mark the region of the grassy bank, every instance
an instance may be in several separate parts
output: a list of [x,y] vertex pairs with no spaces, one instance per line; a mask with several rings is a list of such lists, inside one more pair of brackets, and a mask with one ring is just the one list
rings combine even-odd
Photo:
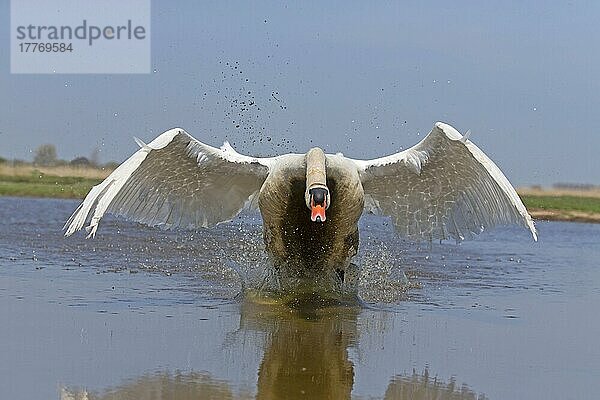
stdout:
[[0,196],[46,197],[57,198],[83,198],[92,187],[103,180],[110,172],[101,169],[91,168],[81,168],[65,166],[55,167],[35,168],[31,166],[24,165],[20,166],[12,166],[2,165],[0,168]]
[[[66,166],[38,168],[26,165],[16,166],[0,165],[0,196],[44,197],[57,198],[83,198],[92,187],[102,181],[112,171],[96,168],[81,168]],[[584,191],[546,190],[523,188],[518,191],[534,219],[551,220],[595,222],[600,223],[600,191],[596,190]]]
[[523,201],[530,213],[535,219],[583,222],[591,222],[600,223],[600,190],[596,189],[584,190],[554,189],[523,188],[518,190]]
[[596,197],[581,197],[566,195],[555,196],[547,195],[522,195],[522,199],[533,218],[544,220],[552,220],[582,222],[591,222],[600,223],[600,198]]
[[528,209],[549,210],[579,211],[581,212],[600,213],[600,198],[590,197],[580,197],[564,195],[559,196],[541,195],[522,195],[522,200]]

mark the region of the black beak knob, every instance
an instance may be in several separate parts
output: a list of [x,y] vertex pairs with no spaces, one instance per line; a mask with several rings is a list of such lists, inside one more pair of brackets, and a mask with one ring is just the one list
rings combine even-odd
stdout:
[[327,189],[321,188],[312,188],[314,189],[310,189],[309,193],[312,195],[312,199],[315,205],[324,205],[324,203],[326,199],[327,193]]

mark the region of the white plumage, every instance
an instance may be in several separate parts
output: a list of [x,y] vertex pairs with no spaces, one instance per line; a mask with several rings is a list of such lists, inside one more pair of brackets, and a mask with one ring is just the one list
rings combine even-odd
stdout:
[[[81,229],[89,218],[89,236],[95,235],[102,217],[108,212],[153,226],[193,228],[208,227],[231,219],[245,207],[256,206],[256,199],[264,183],[274,170],[306,171],[305,158],[303,154],[290,154],[269,158],[255,158],[239,154],[227,143],[218,149],[199,142],[181,129],[176,128],[165,132],[148,144],[139,143],[141,148],[122,164],[101,183],[93,188],[65,225],[65,235],[68,236]],[[424,240],[455,238],[461,240],[497,225],[516,224],[526,226],[537,241],[536,231],[531,218],[513,187],[495,164],[476,146],[452,127],[442,123],[436,123],[433,129],[420,143],[409,149],[395,154],[369,161],[349,159],[340,154],[326,156],[328,164],[342,165],[349,171],[340,171],[350,179],[358,173],[364,194],[365,207],[370,211],[390,216],[398,233],[411,239]],[[335,192],[332,197],[332,206],[336,204]]]
[[417,145],[399,153],[369,161],[354,160],[359,170],[368,209],[377,213],[391,216],[398,233],[413,239],[444,239],[450,237],[461,240],[497,225],[519,224],[529,228],[535,241],[537,234],[532,219],[515,190],[497,166],[474,144],[450,125],[438,122],[430,133]]

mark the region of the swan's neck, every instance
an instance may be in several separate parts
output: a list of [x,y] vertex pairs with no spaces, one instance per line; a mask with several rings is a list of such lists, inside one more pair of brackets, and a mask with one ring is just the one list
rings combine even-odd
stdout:
[[306,155],[306,201],[308,207],[310,202],[309,197],[309,190],[316,187],[320,187],[327,188],[326,183],[326,175],[325,154],[321,148],[311,148]]
[[326,178],[325,155],[322,149],[318,148],[312,148],[306,155],[306,182],[307,190],[317,186],[326,186]]

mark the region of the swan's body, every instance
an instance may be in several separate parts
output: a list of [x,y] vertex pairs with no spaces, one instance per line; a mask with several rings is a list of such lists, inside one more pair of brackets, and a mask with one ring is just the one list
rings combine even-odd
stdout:
[[344,272],[358,249],[358,221],[364,209],[391,217],[397,232],[410,239],[427,240],[453,238],[460,240],[496,225],[519,224],[528,228],[536,240],[536,231],[531,218],[514,189],[496,165],[478,148],[449,125],[437,122],[430,134],[413,148],[371,161],[354,160],[339,154],[324,154],[318,147],[305,154],[290,154],[269,158],[257,158],[240,155],[227,143],[220,149],[200,143],[181,129],[168,130],[147,145],[137,141],[142,148],[121,165],[100,184],[93,188],[65,225],[67,236],[82,228],[91,213],[89,235],[94,236],[104,212],[109,212],[153,226],[195,228],[208,227],[231,219],[245,207],[259,207],[263,220],[263,236],[268,253],[281,277],[306,278],[313,281],[320,276],[344,281]]
[[[319,281],[319,286],[325,286],[329,282],[335,282],[336,278],[343,281],[343,277],[351,259],[358,251],[358,221],[364,209],[364,195],[357,168],[352,161],[340,155],[326,155],[326,179],[324,183],[330,193],[331,203],[327,211],[326,221],[322,223],[311,220],[311,211],[304,200],[307,187],[307,171],[311,169],[302,156],[297,162],[276,164],[272,169],[259,193],[258,202],[263,220],[263,237],[269,254],[278,270],[280,281],[285,286],[292,286],[295,280],[306,278],[311,282]],[[291,280],[292,284],[285,285]]]

